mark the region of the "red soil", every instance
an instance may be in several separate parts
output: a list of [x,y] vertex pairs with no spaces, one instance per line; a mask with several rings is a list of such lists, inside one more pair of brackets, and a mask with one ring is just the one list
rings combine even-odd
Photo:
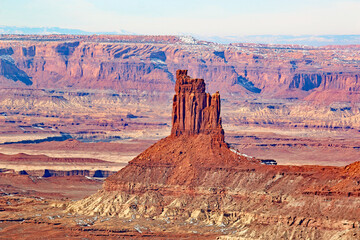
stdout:
[[29,163],[29,162],[33,163],[37,162],[44,163],[106,163],[106,161],[96,159],[88,158],[57,158],[49,157],[45,155],[30,155],[22,153],[17,154],[13,155],[9,155],[1,154],[0,152],[0,162],[4,162],[15,163],[15,162],[20,163]]

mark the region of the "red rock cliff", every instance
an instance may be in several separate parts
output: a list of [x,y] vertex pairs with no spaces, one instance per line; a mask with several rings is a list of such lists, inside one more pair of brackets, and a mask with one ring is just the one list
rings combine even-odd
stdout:
[[[192,76],[207,79],[207,89],[211,91],[220,90],[223,94],[229,94],[229,100],[235,95],[242,97],[254,97],[301,98],[312,95],[308,100],[321,100],[325,97],[329,97],[329,102],[348,102],[349,95],[352,102],[359,102],[360,85],[358,81],[360,74],[360,68],[357,63],[360,59],[360,46],[338,46],[317,48],[283,45],[236,44],[222,45],[198,41],[190,44],[174,36],[85,36],[63,35],[40,36],[34,35],[1,35],[0,40],[0,86],[10,88],[27,87],[45,89],[110,89],[120,92],[142,91],[171,93],[175,77],[172,73],[179,69],[188,69]],[[336,95],[326,91],[338,91]]]
[[177,70],[176,75],[175,95],[173,99],[172,122],[172,129],[171,136],[178,136],[184,134],[192,135],[201,133],[213,135],[213,139],[219,142],[224,142],[224,132],[221,124],[220,109],[220,94],[217,92],[211,96],[210,94],[205,92],[205,83],[203,79],[193,79],[187,75],[187,70]]

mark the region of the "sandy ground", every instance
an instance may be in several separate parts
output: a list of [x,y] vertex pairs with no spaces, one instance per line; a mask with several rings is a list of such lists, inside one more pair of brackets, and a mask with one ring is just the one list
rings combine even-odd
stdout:
[[65,158],[93,158],[107,161],[103,163],[78,163],[74,162],[68,163],[55,163],[57,162],[48,163],[34,162],[18,163],[5,162],[0,160],[0,168],[16,169],[16,171],[23,170],[39,170],[43,169],[64,170],[101,170],[118,171],[128,163],[132,159],[152,144],[155,140],[129,141],[125,141],[121,143],[84,143],[73,140],[68,140],[64,142],[56,142],[33,144],[20,144],[0,145],[0,153],[11,155],[21,153],[25,153],[31,155],[45,155],[50,157]]
[[358,134],[350,131],[336,131],[310,130],[284,130],[273,128],[256,128],[248,127],[240,129],[233,128],[226,133],[226,140],[232,147],[237,149],[242,153],[261,159],[275,159],[279,164],[286,165],[317,165],[340,166],[344,166],[359,160],[360,158],[360,138]]

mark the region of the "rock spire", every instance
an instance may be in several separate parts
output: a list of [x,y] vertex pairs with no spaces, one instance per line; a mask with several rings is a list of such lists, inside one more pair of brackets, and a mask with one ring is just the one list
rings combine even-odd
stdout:
[[213,139],[219,142],[224,142],[224,132],[221,124],[220,109],[220,94],[217,92],[211,96],[210,94],[205,92],[205,83],[203,79],[193,79],[187,75],[187,70],[177,70],[176,77],[175,94],[173,98],[172,123],[172,127],[171,136],[179,136],[184,134],[191,135],[200,134],[200,133],[213,135]]

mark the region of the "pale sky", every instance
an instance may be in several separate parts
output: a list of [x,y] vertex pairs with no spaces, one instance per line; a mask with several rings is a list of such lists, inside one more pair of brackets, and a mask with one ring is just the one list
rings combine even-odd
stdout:
[[170,0],[41,0],[0,0],[0,25],[6,26],[29,27],[56,27],[78,29],[93,32],[119,32],[123,30],[139,34],[192,34],[208,36],[261,35],[268,34],[297,35],[309,34],[314,35],[337,34],[360,34],[360,0],[214,0],[184,0],[178,1]]

